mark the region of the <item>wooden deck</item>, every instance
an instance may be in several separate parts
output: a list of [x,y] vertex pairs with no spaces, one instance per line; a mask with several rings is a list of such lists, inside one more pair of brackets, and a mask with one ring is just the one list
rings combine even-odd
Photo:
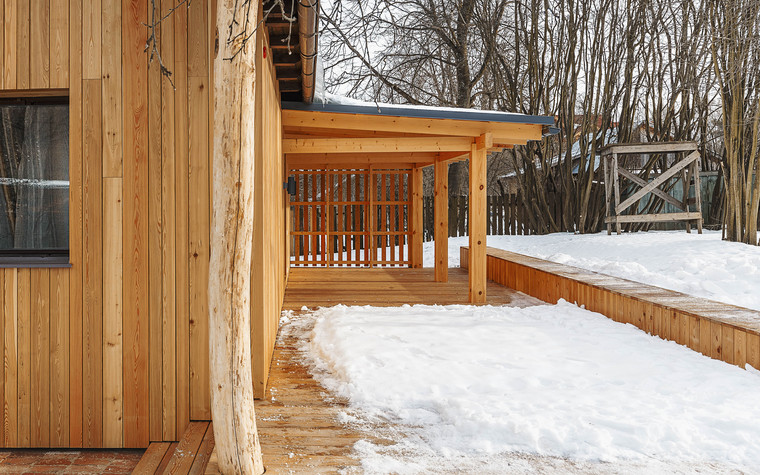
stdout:
[[[434,269],[430,268],[415,269],[405,268],[291,268],[283,306],[283,310],[299,310],[303,307],[314,308],[339,304],[350,305],[397,306],[405,304],[437,304],[441,305],[468,304],[468,274],[466,270],[458,268],[449,268],[449,281],[445,283],[434,282]],[[519,296],[514,290],[507,288],[492,281],[488,281],[487,292],[487,304],[496,305],[511,304]]]
[[[330,394],[314,380],[301,360],[298,345],[307,339],[311,328],[306,326],[294,329],[289,325],[281,330],[273,358],[269,383],[265,398],[255,402],[258,430],[267,475],[294,473],[335,473],[354,470],[360,462],[351,455],[354,443],[361,439],[370,440],[376,443],[389,443],[368,432],[348,427],[338,420],[339,414],[348,410],[347,402]],[[214,452],[205,474],[220,474]]]
[[204,474],[214,447],[213,425],[206,421],[201,422],[191,422],[179,442],[157,442],[151,443],[132,473],[140,475],[161,475],[165,474],[182,475],[197,475]]

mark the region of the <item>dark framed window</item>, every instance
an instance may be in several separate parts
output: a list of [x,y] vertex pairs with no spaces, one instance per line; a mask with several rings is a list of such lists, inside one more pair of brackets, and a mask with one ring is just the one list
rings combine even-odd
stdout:
[[38,97],[4,98],[0,99],[0,267],[49,266],[67,265],[69,253],[69,106],[67,97]]

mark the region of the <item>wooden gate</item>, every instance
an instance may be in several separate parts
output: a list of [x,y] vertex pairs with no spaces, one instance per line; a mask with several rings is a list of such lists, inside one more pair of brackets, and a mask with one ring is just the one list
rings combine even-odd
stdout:
[[370,169],[291,169],[288,173],[296,179],[296,196],[291,199],[291,266],[357,266],[364,267],[387,266],[410,266],[408,247],[411,236],[408,219],[411,204],[410,169]]

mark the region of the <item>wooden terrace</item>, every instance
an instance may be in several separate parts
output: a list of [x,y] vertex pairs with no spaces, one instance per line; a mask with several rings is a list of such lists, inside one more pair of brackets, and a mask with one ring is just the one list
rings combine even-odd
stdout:
[[[299,310],[304,307],[313,308],[331,306],[340,304],[348,305],[397,306],[408,304],[449,305],[468,304],[469,279],[467,270],[458,268],[448,268],[448,282],[434,282],[435,269],[429,268],[300,268],[291,268],[285,295],[283,310]],[[503,305],[512,303],[519,294],[515,291],[492,281],[487,281],[487,305]]]

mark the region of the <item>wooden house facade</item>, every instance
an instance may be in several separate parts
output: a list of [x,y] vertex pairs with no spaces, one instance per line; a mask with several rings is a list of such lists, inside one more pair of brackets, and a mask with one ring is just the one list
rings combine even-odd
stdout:
[[[5,363],[0,368],[0,445],[7,447],[146,447],[150,441],[177,440],[190,420],[210,420],[207,305],[210,211],[210,166],[214,1],[195,0],[161,23],[157,40],[164,65],[172,72],[172,83],[160,75],[159,62],[145,51],[148,24],[153,16],[150,0],[4,0],[0,9],[1,99],[60,97],[68,104],[69,266],[5,265],[0,271],[0,351]],[[264,59],[263,48],[258,48],[257,99],[261,126],[257,128],[257,203],[267,204],[257,211],[258,228],[264,230],[255,241],[257,286],[255,300],[258,373],[265,372],[261,363],[271,354],[284,287],[285,260],[283,171],[279,158],[279,98],[271,59]],[[155,15],[164,16],[175,2],[163,0]],[[267,41],[263,29],[258,43]]]
[[[67,235],[64,254],[15,256],[13,247],[0,251],[0,447],[147,447],[151,441],[177,441],[191,420],[210,420],[207,295],[210,239],[215,21],[216,0],[195,0],[168,15],[176,1],[156,0],[157,12],[149,0],[0,0],[0,106],[33,106],[54,100],[68,107],[68,176],[55,182],[67,182]],[[436,194],[445,197],[447,163],[470,157],[475,225],[485,222],[484,176],[487,151],[541,139],[552,119],[508,117],[450,118],[405,112],[372,114],[365,110],[320,111],[295,105],[283,112],[278,44],[270,44],[267,29],[257,31],[255,162],[252,315],[253,376],[256,395],[264,394],[291,258],[292,232],[311,233],[325,238],[349,230],[291,230],[295,212],[283,184],[289,175],[346,174],[376,178],[404,173],[406,198],[394,192],[412,217],[406,229],[392,231],[408,237],[407,266],[421,266],[421,172],[424,166],[436,167]],[[485,299],[485,227],[471,234],[471,290],[475,289],[474,303]],[[147,24],[166,16],[157,29],[157,48],[172,80],[161,76],[159,60],[146,50]],[[437,252],[436,280],[446,280],[446,236],[443,230]],[[6,174],[4,186],[40,186],[45,177],[23,181]],[[321,199],[322,213],[335,212],[341,204]],[[435,206],[443,217],[447,200],[441,198]],[[392,204],[378,198],[366,209]],[[384,228],[375,233],[387,237],[393,232]]]

